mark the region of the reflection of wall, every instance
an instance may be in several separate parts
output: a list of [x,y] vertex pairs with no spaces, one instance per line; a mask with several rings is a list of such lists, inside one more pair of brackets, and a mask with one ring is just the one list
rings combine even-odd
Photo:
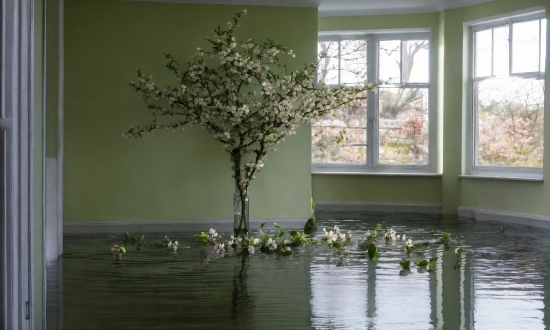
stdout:
[[[367,176],[312,175],[313,196],[319,200],[340,201],[442,203],[444,213],[456,213],[459,206],[550,216],[550,183],[518,181],[471,179],[458,179],[462,173],[464,144],[463,139],[463,121],[466,101],[463,91],[467,68],[463,68],[463,22],[538,6],[546,6],[547,13],[550,9],[547,1],[539,0],[516,1],[512,0],[496,0],[477,5],[445,11],[438,13],[358,17],[323,17],[319,19],[319,31],[326,31],[425,28],[432,28],[432,47],[439,47],[437,69],[438,67],[438,100],[437,105],[438,144],[436,148],[438,152],[438,172],[443,173],[443,177],[388,177],[371,175]],[[545,121],[545,131],[550,133],[550,120]],[[545,159],[550,159],[550,148],[546,147]],[[550,176],[550,167],[546,165],[545,177]],[[546,146],[550,145],[550,134],[546,134]],[[546,100],[550,100],[549,92],[546,88]]]
[[[165,67],[164,53],[170,53],[183,63],[189,60],[196,47],[206,45],[205,36],[218,25],[224,25],[241,6],[200,5],[107,1],[79,1],[68,0],[65,4],[65,160],[64,211],[66,220],[118,220],[230,218],[233,188],[229,158],[218,142],[197,128],[178,133],[161,133],[139,139],[125,139],[120,136],[132,125],[148,123],[150,117],[145,105],[127,84],[134,79],[136,70],[140,68],[147,73],[154,73],[156,78],[167,83],[174,80]],[[269,155],[265,168],[251,185],[251,218],[305,218],[309,217],[311,190],[310,167],[310,128],[302,125],[295,136],[289,137],[276,152]],[[260,41],[271,38],[294,50],[297,55],[295,60],[289,63],[291,68],[315,61],[317,33],[317,9],[311,8],[249,6],[239,34],[246,38],[253,37]]]

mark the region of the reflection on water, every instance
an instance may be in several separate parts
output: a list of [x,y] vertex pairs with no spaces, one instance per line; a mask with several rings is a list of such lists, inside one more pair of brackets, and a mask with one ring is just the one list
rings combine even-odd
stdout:
[[[550,230],[525,226],[468,220],[430,215],[324,213],[319,215],[320,227],[337,225],[344,231],[352,230],[352,243],[345,251],[330,250],[321,246],[299,248],[292,257],[258,254],[252,257],[235,257],[215,258],[211,247],[198,245],[192,238],[193,233],[166,233],[169,237],[180,240],[180,248],[176,256],[151,247],[136,252],[131,247],[121,262],[111,260],[110,247],[122,241],[122,235],[65,235],[64,258],[48,266],[47,324],[49,329],[364,329],[541,329],[550,326],[549,247]],[[400,234],[405,233],[415,241],[432,240],[440,237],[444,230],[452,233],[452,246],[464,246],[467,252],[459,256],[441,245],[430,247],[416,253],[410,260],[438,257],[436,272],[423,272],[413,266],[408,276],[400,276],[399,262],[406,256],[401,250],[379,243],[380,259],[375,265],[368,258],[367,252],[358,248],[357,242],[362,234],[379,222],[391,226]],[[147,235],[148,242],[161,241],[161,235]],[[505,233],[500,232],[496,226],[503,226]]]

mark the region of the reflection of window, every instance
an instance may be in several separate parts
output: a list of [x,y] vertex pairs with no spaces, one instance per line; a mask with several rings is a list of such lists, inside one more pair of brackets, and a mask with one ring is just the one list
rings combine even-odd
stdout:
[[472,27],[473,55],[472,75],[473,105],[472,118],[473,127],[470,135],[472,150],[470,154],[470,169],[473,174],[497,173],[503,171],[522,172],[526,175],[542,176],[543,155],[544,97],[544,77],[546,53],[546,20],[542,14],[507,19]]
[[323,170],[334,168],[338,170],[403,171],[431,171],[430,128],[430,47],[429,34],[401,34],[397,35],[370,35],[349,39],[338,36],[322,37],[318,44],[319,62],[318,80],[330,86],[359,84],[365,81],[375,81],[382,80],[386,83],[376,93],[369,93],[368,100],[361,100],[346,108],[339,109],[332,114],[312,124],[312,159],[314,169]]

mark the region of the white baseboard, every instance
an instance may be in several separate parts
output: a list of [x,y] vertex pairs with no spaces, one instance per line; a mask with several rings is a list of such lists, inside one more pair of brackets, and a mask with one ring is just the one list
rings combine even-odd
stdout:
[[[121,234],[127,231],[132,234],[155,233],[184,232],[198,233],[213,228],[220,232],[231,232],[233,229],[233,220],[215,219],[217,220],[164,220],[122,221],[64,221],[64,234]],[[291,229],[295,230],[303,228],[307,220],[308,219],[252,219],[250,222],[250,229],[256,231],[263,222],[266,229],[274,228],[273,223],[279,223],[285,229]]]
[[341,201],[316,201],[316,211],[337,211],[352,212],[356,211],[367,212],[404,212],[427,213],[433,213],[438,214],[442,213],[442,205],[438,203],[413,203],[369,202]]
[[539,215],[493,210],[465,207],[462,206],[458,208],[458,213],[459,217],[472,218],[476,220],[488,220],[528,225],[538,227],[550,228],[550,217],[541,216]]

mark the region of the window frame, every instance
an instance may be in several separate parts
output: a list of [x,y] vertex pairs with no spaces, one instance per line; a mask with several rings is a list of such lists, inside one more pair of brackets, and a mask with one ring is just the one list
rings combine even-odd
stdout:
[[[348,32],[325,32],[319,35],[318,42],[350,40],[367,40],[367,62],[375,65],[367,65],[367,81],[379,81],[379,42],[387,40],[428,40],[429,44],[428,57],[429,83],[400,83],[388,84],[387,87],[398,88],[410,88],[419,87],[428,89],[428,151],[427,164],[420,165],[412,164],[379,164],[379,96],[377,92],[367,91],[367,118],[366,133],[367,139],[366,144],[367,148],[366,163],[362,164],[344,163],[317,163],[311,162],[312,174],[333,173],[357,173],[374,174],[378,173],[415,174],[436,174],[436,135],[436,87],[437,49],[433,45],[433,37],[430,29],[417,29],[413,30],[402,30],[394,31],[390,30],[347,33]],[[327,86],[336,87],[340,85],[333,84]],[[340,84],[340,73],[338,80]]]
[[[539,71],[535,72],[525,72],[513,73],[512,67],[513,65],[513,23],[530,21],[534,20],[547,19],[544,10],[537,10],[517,15],[512,14],[501,18],[488,20],[469,24],[468,35],[469,40],[468,45],[468,60],[469,64],[468,71],[468,80],[467,89],[468,101],[466,131],[466,157],[465,175],[473,176],[486,177],[518,178],[523,179],[543,179],[544,161],[542,167],[497,166],[477,165],[478,155],[478,116],[477,105],[478,83],[495,77],[493,70],[494,64],[493,49],[491,49],[491,76],[476,77],[475,74],[476,65],[475,32],[491,29],[498,27],[509,26],[509,65],[508,72],[510,78],[516,78],[545,80],[545,71],[541,72],[539,63]],[[540,51],[541,44],[539,45],[539,55]],[[542,31],[539,29],[539,36]],[[491,47],[494,48],[494,41]]]

